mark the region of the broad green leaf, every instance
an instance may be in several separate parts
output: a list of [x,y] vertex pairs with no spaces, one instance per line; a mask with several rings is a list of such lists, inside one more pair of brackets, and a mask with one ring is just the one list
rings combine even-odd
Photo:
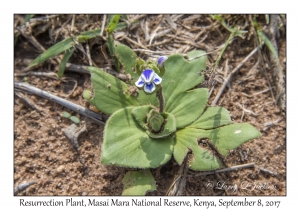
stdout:
[[221,164],[217,157],[212,154],[211,152],[206,149],[199,147],[197,141],[202,138],[208,138],[210,141],[220,153],[221,155],[226,156],[228,153],[228,151],[236,148],[244,143],[249,140],[256,138],[260,136],[260,132],[255,128],[251,125],[247,123],[240,124],[232,124],[218,128],[210,130],[205,130],[193,128],[189,126],[183,129],[176,132],[176,136],[175,141],[174,150],[173,154],[176,161],[181,164],[185,156],[187,155],[188,149],[192,150],[193,158],[190,163],[190,168],[196,170],[210,170],[215,169],[221,167]]
[[73,46],[75,45],[75,43],[72,38],[68,38],[58,43],[51,47],[41,54],[31,63],[30,62],[29,68],[39,64],[61,53],[67,50]]
[[178,95],[184,92],[193,88],[204,80],[203,70],[205,70],[206,66],[206,56],[201,57],[190,61],[185,60],[182,55],[172,55],[164,62],[165,69],[165,73],[162,79],[162,84],[166,107],[164,108],[169,111],[169,108],[175,101]]
[[79,117],[78,119],[76,116],[71,116],[69,119],[73,122],[77,124],[80,123]]
[[61,78],[63,76],[66,65],[73,53],[75,48],[70,48],[72,49],[67,50],[61,61],[60,66],[59,64],[58,77]]
[[249,140],[259,137],[261,135],[259,131],[254,127],[251,125],[247,123],[242,123],[240,124],[232,124],[211,130],[202,130],[198,129],[199,134],[204,137],[209,138],[211,142],[224,157],[228,154],[228,151],[236,148]]
[[169,136],[176,131],[176,122],[175,118],[172,114],[168,113],[162,113],[163,117],[166,119],[166,123],[163,127],[163,131],[162,131],[159,133],[152,133],[148,130],[145,132],[150,136],[148,137],[155,138],[160,138],[158,139],[165,138],[167,136]]
[[110,21],[108,27],[108,29],[107,29],[109,33],[112,33],[115,29],[119,21],[120,17],[120,15],[114,15]]
[[123,67],[126,74],[130,74],[131,78],[131,84],[132,84],[137,80],[140,75],[137,74],[135,70],[136,64],[136,60],[137,56],[135,52],[132,49],[125,45],[118,43],[116,44],[115,42],[115,49],[114,47],[115,56],[116,56]]
[[221,163],[217,157],[212,154],[212,152],[206,149],[202,148],[198,145],[198,141],[199,139],[204,137],[204,135],[202,136],[198,129],[190,128],[186,128],[176,132],[176,136],[175,141],[174,150],[173,154],[176,161],[179,165],[181,165],[184,159],[187,154],[189,149],[193,152],[193,157],[190,163],[189,167],[194,170],[201,170],[205,171],[208,170],[212,170],[222,167]]
[[150,111],[151,109],[152,111],[153,107],[149,105],[145,105],[147,106],[139,106],[132,109],[131,114],[132,114],[134,118],[141,127],[146,130],[148,129],[147,122],[147,115]]
[[231,124],[232,122],[230,118],[230,114],[229,113],[225,108],[221,107],[208,107],[203,114],[202,114],[200,118],[199,118],[190,125],[188,127],[192,128],[209,129],[215,128],[220,126],[222,125]]
[[63,117],[66,118],[70,118],[71,116],[71,114],[65,111],[63,111],[62,114]]
[[94,97],[91,101],[99,110],[107,114],[111,114],[116,111],[120,109],[124,108],[128,106],[138,106],[139,104],[136,98],[129,93],[128,89],[128,85],[122,81],[98,68],[94,67],[86,67],[91,73],[91,80],[93,85],[94,91]]
[[183,128],[188,125],[190,124],[197,119],[204,110],[206,106],[208,99],[208,89],[204,88],[200,88],[196,89],[178,94],[171,98],[173,99],[168,101],[166,103],[165,111],[174,115],[176,119],[176,124],[177,128]]
[[128,107],[117,111],[107,120],[104,132],[104,137],[101,155],[101,162],[105,164],[128,167],[143,168],[155,168],[167,162],[171,157],[174,143],[172,137],[167,137],[163,139],[151,139],[134,119],[131,113],[134,107]]
[[159,105],[159,102],[157,97],[156,94],[152,93],[154,94],[146,94],[143,89],[138,91],[140,92],[139,93],[137,99],[139,101],[140,105],[152,105],[156,107],[160,106]]
[[131,171],[128,171],[122,180],[123,186],[124,184],[124,189],[122,195],[125,196],[141,196],[145,195],[148,191],[152,191],[156,190],[156,183],[149,169],[145,170]]

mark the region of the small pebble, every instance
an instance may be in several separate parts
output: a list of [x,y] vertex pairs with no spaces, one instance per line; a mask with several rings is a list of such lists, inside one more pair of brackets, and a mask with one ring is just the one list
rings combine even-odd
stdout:
[[57,168],[57,172],[60,173],[64,171],[65,168],[66,167],[62,165]]
[[282,152],[283,148],[283,146],[282,145],[278,145],[274,150],[273,152],[274,154],[278,154]]

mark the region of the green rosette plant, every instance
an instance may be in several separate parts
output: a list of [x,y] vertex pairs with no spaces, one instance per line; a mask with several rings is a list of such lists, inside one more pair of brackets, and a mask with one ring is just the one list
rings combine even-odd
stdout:
[[[114,43],[112,51],[114,56],[121,67],[120,72],[127,75],[127,81],[122,81],[98,68],[92,67],[88,68],[91,73],[91,78],[94,90],[92,98],[87,98],[91,103],[104,113],[111,114],[105,125],[101,157],[101,164],[143,169],[156,168],[166,163],[172,156],[180,166],[190,150],[192,155],[188,162],[190,169],[203,171],[217,169],[223,166],[221,162],[211,151],[206,148],[199,146],[198,141],[203,138],[207,139],[221,155],[226,156],[228,151],[236,148],[247,141],[260,136],[260,132],[254,127],[248,123],[235,124],[231,121],[229,113],[224,107],[207,107],[209,95],[207,88],[197,88],[204,81],[204,71],[206,67],[206,59],[205,52],[200,50],[189,52],[186,59],[180,54],[160,57],[157,61],[144,61],[140,58],[128,47],[119,43]],[[134,190],[124,189],[134,195]],[[124,186],[132,186],[124,183]]]

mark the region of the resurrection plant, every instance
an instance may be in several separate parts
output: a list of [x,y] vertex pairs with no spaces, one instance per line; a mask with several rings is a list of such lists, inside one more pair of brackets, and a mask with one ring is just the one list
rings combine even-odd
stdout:
[[120,71],[128,76],[127,81],[122,81],[98,68],[94,67],[88,67],[93,85],[93,98],[87,98],[91,103],[104,113],[111,114],[105,125],[103,142],[101,154],[101,164],[143,169],[143,171],[129,171],[123,179],[125,188],[123,194],[130,195],[143,195],[147,191],[155,189],[155,184],[149,168],[156,168],[166,163],[172,156],[180,166],[190,150],[192,155],[188,161],[190,169],[203,171],[217,169],[222,167],[222,163],[212,151],[199,145],[198,141],[203,138],[207,139],[221,155],[226,156],[229,150],[234,149],[249,140],[260,136],[260,132],[254,127],[247,123],[235,124],[231,121],[229,113],[224,107],[207,107],[209,94],[208,89],[196,87],[204,81],[204,71],[206,67],[206,57],[204,51],[192,51],[187,54],[187,59],[178,54],[160,57],[157,61],[143,61],[128,47],[119,43],[110,43],[112,55],[117,61],[116,65],[121,66]]

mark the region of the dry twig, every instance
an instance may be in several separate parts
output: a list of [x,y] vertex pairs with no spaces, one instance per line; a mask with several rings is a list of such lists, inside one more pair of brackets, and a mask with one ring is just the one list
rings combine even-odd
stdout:
[[256,168],[257,168],[262,172],[263,172],[272,176],[277,176],[278,174],[269,170],[256,166]]
[[187,177],[194,177],[205,176],[217,173],[226,172],[232,171],[245,168],[255,167],[255,164],[253,163],[249,163],[247,164],[239,165],[231,167],[226,168],[213,171],[204,172],[198,173],[196,173],[192,175],[188,175]]
[[104,14],[103,17],[101,29],[100,34],[100,36],[103,36],[103,32],[105,27],[106,18],[106,14]]
[[269,121],[263,124],[264,125],[264,129],[263,130],[265,131],[271,127],[278,124],[282,119],[282,117],[280,117],[274,121]]
[[79,105],[73,103],[69,101],[51,94],[47,92],[32,86],[26,83],[19,82],[15,82],[14,85],[16,90],[24,91],[38,96],[42,97],[59,104],[78,113],[87,117],[102,125],[105,124],[102,120],[102,116],[83,107]]
[[23,100],[30,106],[34,109],[38,111],[40,113],[42,113],[42,109],[35,104],[27,97],[22,93],[20,91],[16,91],[13,93]]
[[32,34],[32,29],[29,23],[28,24],[27,22],[26,27],[18,27],[19,32],[32,44],[34,45],[32,46],[35,46],[37,50],[41,53],[47,50],[36,40],[36,39]]
[[243,111],[244,112],[254,115],[254,116],[258,116],[258,114],[253,112],[254,111],[249,110],[245,108],[244,107],[244,106],[239,103],[236,103]]
[[30,186],[36,183],[35,181],[31,181],[27,183],[23,183],[17,186],[14,190],[14,195],[16,195],[20,192],[23,191]]

